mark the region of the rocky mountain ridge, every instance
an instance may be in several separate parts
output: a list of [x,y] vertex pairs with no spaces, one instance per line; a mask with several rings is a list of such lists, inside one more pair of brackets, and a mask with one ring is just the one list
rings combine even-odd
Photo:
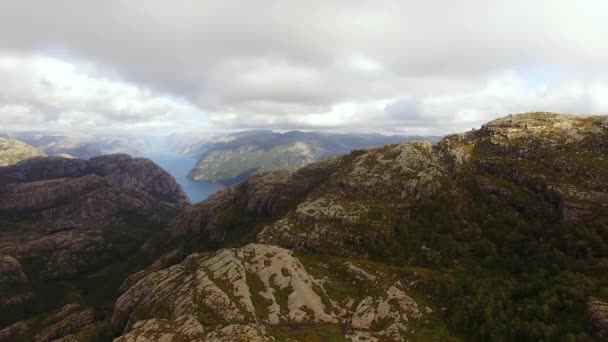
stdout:
[[89,306],[54,319],[43,320],[30,316],[32,312],[42,313],[50,311],[59,304],[76,305],[73,301],[89,293],[79,293],[66,297],[67,291],[75,291],[82,276],[99,269],[122,268],[123,259],[137,258],[137,251],[148,239],[158,232],[164,221],[189,202],[187,197],[173,177],[149,160],[122,155],[108,155],[93,158],[89,161],[56,157],[43,157],[31,158],[11,166],[0,167],[0,296],[0,309],[11,314],[0,317],[3,325],[16,319],[27,318],[31,319],[15,323],[0,332],[0,341],[32,338],[37,341],[50,341],[68,335],[94,323],[94,308]]
[[[526,113],[498,119],[470,132],[448,136],[435,145],[425,142],[407,142],[360,150],[315,162],[293,171],[277,170],[257,173],[202,202],[187,206],[165,224],[162,240],[150,239],[141,250],[157,252],[158,257],[141,263],[120,284],[121,292],[110,316],[91,324],[85,319],[80,328],[71,330],[63,341],[92,341],[101,336],[118,341],[353,341],[470,340],[481,341],[564,340],[597,341],[605,340],[608,296],[608,211],[608,116],[576,116],[547,113]],[[13,282],[23,277],[14,258],[3,258],[0,267]],[[17,322],[0,333],[20,331],[24,328]]]
[[184,149],[188,155],[197,157],[199,161],[190,172],[188,177],[193,180],[204,180],[232,184],[244,180],[253,173],[259,170],[272,170],[281,168],[294,170],[310,163],[332,156],[348,153],[352,150],[382,145],[402,141],[409,141],[419,139],[427,139],[431,141],[437,141],[439,137],[397,136],[387,136],[376,134],[334,134],[314,132],[303,132],[295,131],[283,133],[277,133],[270,131],[261,130],[234,133],[223,137],[216,138],[208,142],[202,142]]
[[[547,259],[556,258],[568,271],[553,271],[540,277],[548,292],[556,281],[585,292],[570,298],[580,316],[585,318],[586,295],[603,291],[604,277],[596,276],[583,291],[581,286],[608,255],[601,235],[608,226],[608,173],[608,118],[600,116],[575,116],[546,113],[527,113],[495,120],[474,131],[446,137],[435,146],[422,142],[404,143],[357,151],[306,166],[294,172],[285,171],[262,173],[213,196],[209,200],[189,207],[169,224],[169,231],[174,239],[195,234],[206,240],[214,240],[221,244],[241,239],[316,255],[330,255],[334,258],[377,258],[406,265],[424,265],[426,273],[443,266],[452,271],[433,280],[434,286],[443,287],[454,282],[452,277],[481,262],[480,256],[487,255],[480,267],[503,268],[507,278],[523,282],[526,276],[515,270],[524,267],[543,275]],[[533,333],[523,326],[504,332],[498,327],[482,332],[463,329],[460,333],[481,334],[487,339],[521,336],[561,336],[553,318],[559,321],[559,305],[551,306],[532,295],[528,300],[544,306],[552,319],[525,318],[541,327]],[[460,312],[465,305],[459,297],[448,297],[430,310],[436,312],[445,305],[452,312]],[[476,280],[467,280],[459,286],[487,286],[483,271]],[[515,257],[515,265],[507,261],[518,246],[529,246],[529,253]],[[537,229],[530,241],[515,243],[531,229]],[[541,246],[549,244],[560,251],[554,257]],[[137,330],[128,336],[145,336],[145,330]],[[579,332],[581,338],[591,338],[592,332]],[[506,221],[517,233],[502,229]],[[447,329],[455,329],[448,318],[444,318]],[[406,334],[386,340],[407,339]],[[517,283],[498,291],[523,286]],[[581,259],[589,260],[584,265],[577,262]],[[513,305],[510,300],[502,305]],[[133,296],[128,290],[124,296]]]

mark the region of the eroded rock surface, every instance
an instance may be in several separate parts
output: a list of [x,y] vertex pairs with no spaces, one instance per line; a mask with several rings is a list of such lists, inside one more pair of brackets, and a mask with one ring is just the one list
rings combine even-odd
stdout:
[[81,309],[79,305],[75,304],[70,304],[63,307],[60,311],[43,323],[46,327],[33,339],[37,342],[50,342],[62,338],[89,326],[94,323],[94,312],[92,308]]
[[599,300],[595,298],[590,298],[587,304],[587,310],[596,335],[596,336],[602,340],[608,339],[608,303]]
[[111,245],[104,237],[100,229],[124,213],[133,213],[151,220],[157,220],[159,211],[166,207],[178,208],[186,204],[188,200],[181,188],[169,174],[147,159],[133,158],[127,155],[111,155],[93,158],[88,161],[55,157],[29,159],[11,167],[0,168],[0,176],[5,183],[0,192],[0,209],[9,212],[27,213],[29,227],[37,227],[26,234],[18,227],[0,235],[0,253],[10,255],[19,260],[37,258],[44,260],[46,275],[54,277],[75,273],[81,269],[99,264],[109,257],[107,251]]
[[299,204],[296,209],[281,219],[263,229],[258,235],[258,241],[262,243],[278,244],[285,247],[344,254],[356,254],[363,250],[359,247],[367,241],[390,235],[394,222],[408,216],[408,207],[411,202],[428,198],[441,190],[448,192],[446,171],[433,151],[432,144],[421,142],[412,142],[385,146],[356,153],[350,156],[350,160],[332,174],[325,183],[322,191],[314,191]]
[[11,256],[7,255],[0,255],[0,283],[8,282],[10,281],[17,282],[21,282],[27,280],[27,276],[23,272],[22,267],[18,260]]
[[268,332],[265,326],[260,324],[231,324],[214,330],[204,327],[194,316],[183,316],[174,320],[160,319],[154,319],[137,322],[131,332],[114,340],[116,342],[126,342],[189,341],[212,342],[247,342],[254,341],[265,342],[276,341]]
[[[219,336],[233,336],[225,330],[227,326],[259,333],[261,329],[251,327],[262,324],[272,330],[273,326],[289,324],[314,324],[347,325],[349,334],[364,335],[375,338],[385,337],[397,341],[405,339],[411,325],[423,316],[418,305],[407,293],[401,281],[387,273],[381,279],[366,273],[369,277],[360,281],[359,287],[362,291],[353,291],[353,297],[342,298],[325,289],[328,283],[345,281],[330,277],[318,278],[311,275],[299,259],[290,251],[276,246],[255,244],[250,244],[242,248],[221,250],[213,254],[193,254],[181,263],[160,271],[152,272],[129,288],[117,301],[113,317],[113,323],[126,322],[124,341],[134,341],[140,336],[144,338],[161,338],[164,333],[180,336],[194,334],[203,341],[214,340],[215,336],[221,341],[228,340]],[[340,264],[341,270],[353,277],[359,277],[362,269],[352,264]],[[185,331],[172,329],[180,320],[188,323]]]
[[[489,122],[476,131],[446,137],[438,145],[437,149],[454,171],[471,170],[482,176],[484,173],[513,182],[540,196],[548,203],[560,211],[564,221],[573,224],[589,224],[598,220],[607,209],[605,205],[608,200],[608,129],[605,124],[605,117],[597,116],[563,115],[548,113],[527,113],[505,117]],[[498,191],[496,186],[489,191]],[[485,178],[479,177],[482,182]]]

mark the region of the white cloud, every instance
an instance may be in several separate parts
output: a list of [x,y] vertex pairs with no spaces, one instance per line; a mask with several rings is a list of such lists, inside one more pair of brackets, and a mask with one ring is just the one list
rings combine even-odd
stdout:
[[142,86],[108,78],[95,74],[93,65],[79,65],[49,57],[0,55],[0,79],[5,80],[0,95],[0,117],[3,121],[3,129],[22,129],[43,128],[47,129],[84,128],[95,130],[123,130],[135,127],[139,129],[150,128],[159,128],[176,129],[179,124],[197,115],[203,117],[197,108],[183,101],[179,101],[168,95],[156,92]]
[[[601,0],[574,2],[567,0],[494,0],[372,1],[178,0],[169,2],[109,0],[100,2],[60,0],[50,1],[0,0],[0,56],[5,59],[1,64],[0,119],[18,118],[14,124],[36,126],[47,125],[94,128],[160,129],[164,127],[200,129],[211,125],[220,129],[258,128],[409,131],[441,133],[468,128],[492,117],[520,111],[549,110],[564,112],[606,112],[606,80],[608,76],[608,44],[603,43],[608,34],[608,2]],[[17,108],[21,115],[8,112]]]

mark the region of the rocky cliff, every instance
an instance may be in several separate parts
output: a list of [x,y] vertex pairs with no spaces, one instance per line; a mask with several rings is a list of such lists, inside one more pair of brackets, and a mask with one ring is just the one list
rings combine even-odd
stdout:
[[[0,278],[0,308],[12,313],[1,318],[0,324],[4,325],[26,317],[28,312],[47,312],[68,300],[89,296],[77,289],[90,272],[102,272],[98,282],[116,276],[114,272],[125,272],[129,258],[138,258],[138,248],[156,233],[168,218],[189,202],[187,197],[173,177],[149,160],[122,155],[109,155],[93,158],[88,161],[58,157],[44,157],[32,158],[10,166],[0,168]],[[93,309],[89,308],[57,319],[58,324],[39,320],[16,322],[3,333],[18,340],[50,341],[67,335],[93,323]],[[64,298],[67,288],[73,288],[77,295]],[[109,295],[118,290],[121,280],[119,277]]]

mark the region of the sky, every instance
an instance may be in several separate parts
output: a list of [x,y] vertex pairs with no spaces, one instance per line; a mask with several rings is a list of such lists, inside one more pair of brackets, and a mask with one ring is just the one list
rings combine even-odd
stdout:
[[7,130],[64,130],[78,132],[222,132],[248,129],[311,130],[405,134],[443,134],[472,129],[496,117],[527,111],[597,114],[608,114],[608,1],[602,0],[462,0],[394,1],[368,0],[174,0],[170,1],[90,0],[0,0],[0,128]]

